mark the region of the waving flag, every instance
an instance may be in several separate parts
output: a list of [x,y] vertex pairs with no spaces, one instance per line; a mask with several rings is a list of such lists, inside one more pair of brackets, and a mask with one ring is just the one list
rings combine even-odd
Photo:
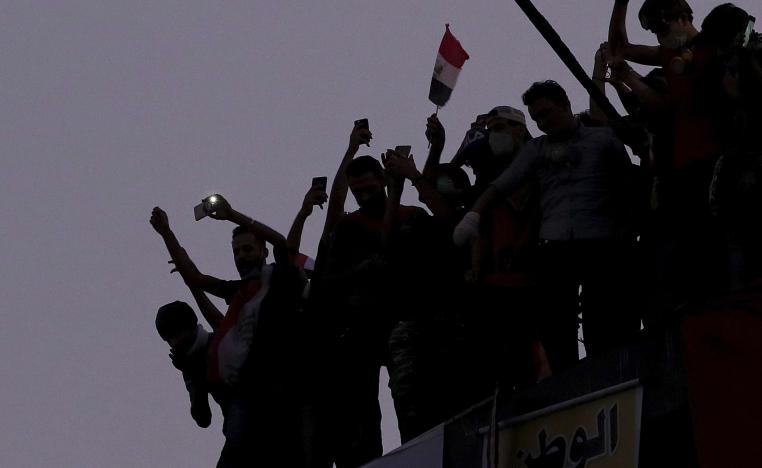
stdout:
[[452,91],[455,86],[458,76],[463,65],[469,56],[460,43],[452,34],[449,29],[449,24],[447,24],[445,33],[441,42],[435,64],[434,69],[429,96],[429,100],[440,108],[449,100]]

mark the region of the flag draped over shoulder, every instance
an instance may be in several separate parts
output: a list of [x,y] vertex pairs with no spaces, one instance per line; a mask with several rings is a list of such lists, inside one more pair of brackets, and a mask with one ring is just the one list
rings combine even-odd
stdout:
[[445,33],[441,42],[435,64],[434,69],[429,96],[429,100],[439,107],[444,106],[449,99],[463,65],[469,56],[460,43],[452,34],[449,29],[449,24],[447,24]]

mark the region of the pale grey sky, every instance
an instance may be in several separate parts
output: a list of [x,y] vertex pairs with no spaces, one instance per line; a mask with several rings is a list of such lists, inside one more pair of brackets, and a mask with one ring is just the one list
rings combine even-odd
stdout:
[[[147,223],[152,206],[166,208],[178,237],[203,271],[224,277],[236,277],[229,249],[230,225],[209,220],[193,222],[192,207],[211,190],[225,194],[234,206],[285,233],[313,176],[333,177],[354,119],[367,116],[375,138],[369,151],[375,156],[392,145],[411,144],[419,165],[425,157],[424,121],[434,108],[426,99],[436,51],[447,21],[470,55],[449,104],[439,112],[449,136],[445,157],[450,158],[473,116],[501,103],[520,107],[520,94],[535,80],[554,78],[567,88],[576,111],[587,107],[587,97],[512,1],[264,1],[134,0],[7,1],[0,1],[0,187],[1,289],[0,338],[0,410],[4,427],[0,439],[0,467],[213,467],[222,443],[219,412],[211,429],[197,429],[188,413],[188,402],[179,373],[169,363],[166,346],[155,333],[153,319],[157,306],[175,299],[192,300],[178,277],[170,276],[163,244]],[[536,1],[587,70],[599,43],[605,39],[612,0]],[[387,389],[383,389],[385,450],[399,444]],[[317,209],[304,232],[303,250],[313,255],[324,214]],[[631,39],[653,43],[630,15]],[[697,19],[702,18],[716,2],[693,1]],[[754,0],[735,2],[760,16]]]

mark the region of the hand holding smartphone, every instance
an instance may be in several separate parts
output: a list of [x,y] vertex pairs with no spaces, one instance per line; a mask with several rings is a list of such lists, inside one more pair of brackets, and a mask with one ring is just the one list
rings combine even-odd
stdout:
[[411,147],[412,146],[406,145],[400,145],[395,147],[394,151],[404,158],[406,158],[410,155]]
[[211,195],[203,199],[200,204],[194,207],[194,216],[196,221],[200,220],[212,213],[216,210],[215,204],[217,203],[218,199],[218,195]]
[[[323,191],[324,193],[327,189],[327,179],[326,175],[321,177],[314,177],[312,180],[312,187],[313,189],[317,188]],[[319,203],[318,205],[322,210],[323,208],[323,203]]]
[[[369,130],[369,125],[367,117],[362,119],[356,120],[354,123],[355,129],[364,129]],[[369,148],[369,140],[364,142]]]

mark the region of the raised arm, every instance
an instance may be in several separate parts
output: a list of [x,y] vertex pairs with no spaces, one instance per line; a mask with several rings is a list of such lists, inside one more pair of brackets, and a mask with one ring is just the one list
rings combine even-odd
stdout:
[[617,58],[613,58],[611,66],[612,72],[612,80],[626,85],[637,97],[641,105],[653,114],[668,111],[669,105],[665,96],[652,88],[642,80],[642,76],[638,73],[625,61]]
[[386,169],[387,181],[387,198],[386,207],[382,224],[382,239],[385,246],[387,245],[393,227],[396,223],[399,212],[401,198],[404,188],[405,177],[397,172],[388,170],[389,165],[394,161],[398,160],[407,159],[412,160],[412,154],[404,158],[392,150],[381,156],[382,163]]
[[436,114],[432,114],[427,120],[425,135],[430,144],[430,148],[428,156],[424,165],[423,176],[428,178],[432,177],[440,163],[446,139],[445,129],[439,120]]
[[312,213],[315,205],[323,203],[327,200],[327,195],[322,187],[311,187],[305,196],[302,205],[295,218],[289,231],[287,238],[288,249],[292,262],[296,255],[300,252],[300,247],[304,224],[306,220]]
[[410,181],[418,192],[420,201],[426,205],[434,216],[448,218],[454,215],[455,211],[447,202],[444,196],[437,191],[433,183],[433,173],[429,176],[420,173],[417,169],[412,155],[407,157],[402,157],[398,155],[394,155],[384,161],[387,173],[393,176],[401,177]]
[[[605,96],[606,91],[605,87],[609,53],[609,48],[608,43],[602,43],[596,52],[594,60],[594,65],[592,75],[592,80],[594,84],[601,92]],[[604,125],[608,124],[608,119],[591,95],[589,106],[591,119]]]
[[325,240],[335,228],[338,222],[344,214],[344,208],[348,190],[348,185],[346,173],[346,168],[352,160],[358,151],[361,144],[368,143],[372,137],[372,133],[366,128],[358,127],[354,127],[350,135],[348,148],[343,157],[335,176],[332,184],[326,212],[326,219],[323,231],[322,238]]
[[615,0],[609,27],[609,36],[608,41],[611,48],[612,54],[621,56],[626,60],[642,64],[655,66],[659,65],[659,46],[653,46],[638,45],[629,43],[626,27],[626,23],[628,0]]
[[204,318],[210,326],[213,331],[216,331],[224,318],[224,314],[217,308],[202,290],[194,288],[191,288],[190,290]]
[[250,226],[255,237],[272,245],[274,258],[276,263],[286,265],[289,261],[287,242],[284,236],[268,226],[234,209],[226,199],[220,195],[216,195],[218,199],[214,206],[215,210],[209,216],[214,219],[219,220],[226,220],[242,226]]
[[170,262],[176,265],[172,271],[179,272],[186,284],[192,289],[201,289],[206,291],[215,290],[221,281],[217,278],[203,274],[199,271],[184,249],[180,244],[170,227],[167,214],[160,207],[155,207],[152,212],[149,222],[155,230],[162,238],[165,244],[171,259]]

